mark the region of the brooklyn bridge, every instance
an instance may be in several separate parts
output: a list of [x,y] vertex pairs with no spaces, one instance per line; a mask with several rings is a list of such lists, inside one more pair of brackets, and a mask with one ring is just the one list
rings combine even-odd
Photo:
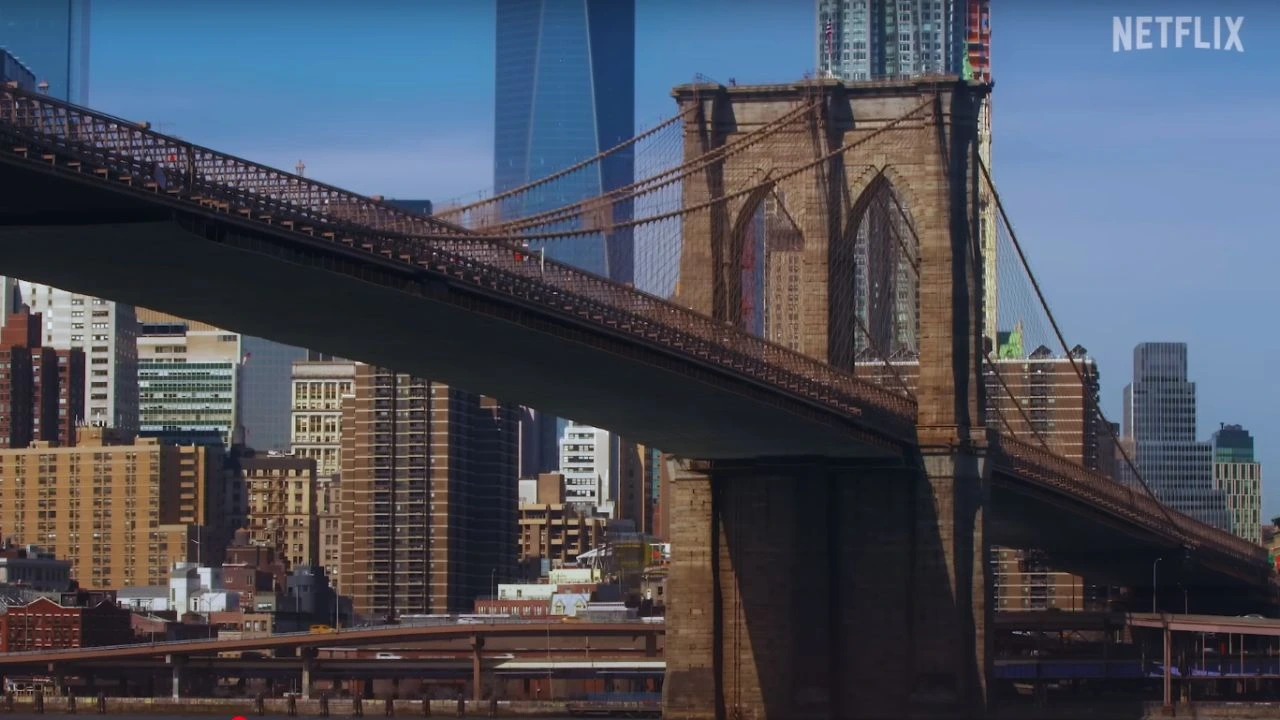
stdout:
[[[993,663],[992,546],[1034,549],[1054,567],[1132,590],[1137,603],[1152,602],[1151,564],[1160,557],[1203,612],[1248,612],[1273,597],[1267,555],[1261,548],[1161,505],[1089,392],[1083,338],[1066,338],[1039,286],[988,166],[987,86],[939,76],[906,83],[809,80],[785,86],[678,86],[673,116],[629,141],[521,188],[423,215],[155,132],[145,123],[118,118],[10,87],[0,91],[0,238],[5,273],[393,368],[606,428],[671,454],[673,562],[666,632],[665,717],[808,717],[973,716],[986,710]],[[1015,346],[1060,358],[1080,385],[1073,414],[1054,413],[1022,393],[1025,357]],[[583,202],[571,193],[578,180],[623,159],[635,168],[634,183]],[[557,259],[591,252],[600,255],[596,274]]]

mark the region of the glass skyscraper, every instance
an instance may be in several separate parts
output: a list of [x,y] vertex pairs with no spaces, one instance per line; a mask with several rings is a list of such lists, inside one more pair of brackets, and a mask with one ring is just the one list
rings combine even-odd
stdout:
[[[500,193],[550,175],[625,141],[634,135],[635,0],[498,0],[496,9],[495,192]],[[634,156],[628,148],[592,166],[522,196],[520,202],[505,204],[506,211],[524,215],[572,204],[633,183]],[[552,241],[544,246],[548,257],[621,282],[634,281],[634,242],[629,230],[610,234]],[[630,219],[631,205],[622,202],[613,208],[614,221]],[[553,229],[577,229],[576,220]]]
[[1232,526],[1224,493],[1213,486],[1214,452],[1212,443],[1196,441],[1196,408],[1195,383],[1188,381],[1186,343],[1157,342],[1139,344],[1134,351],[1133,382],[1124,389],[1123,435],[1132,441],[1136,454],[1136,466],[1146,483],[1160,500],[1174,509],[1213,526],[1230,531]]
[[88,104],[90,0],[0,0],[0,45],[30,68],[38,81],[49,82],[49,95],[83,105]]

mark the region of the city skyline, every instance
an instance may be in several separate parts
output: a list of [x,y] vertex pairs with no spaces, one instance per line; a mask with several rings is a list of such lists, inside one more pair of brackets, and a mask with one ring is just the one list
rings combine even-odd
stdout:
[[[1197,238],[1214,232],[1211,213],[1194,209],[1228,204],[1240,214],[1236,227],[1262,229],[1260,183],[1275,151],[1259,142],[1267,132],[1256,111],[1280,94],[1259,92],[1277,81],[1262,73],[1276,54],[1263,40],[1277,35],[1276,11],[1257,3],[1242,3],[1252,37],[1247,54],[1150,53],[1139,56],[1110,53],[1110,11],[1085,5],[1070,10],[999,4],[992,8],[1001,123],[995,156],[1007,204],[1016,211],[1020,231],[1069,337],[1080,337],[1104,370],[1103,407],[1118,420],[1123,366],[1134,343],[1152,339],[1186,340],[1201,387],[1200,438],[1221,422],[1240,422],[1256,434],[1263,465],[1280,424],[1264,403],[1245,408],[1239,399],[1255,396],[1248,379],[1263,377],[1271,337],[1256,335],[1257,351],[1241,359],[1216,350],[1235,346],[1250,329],[1242,319],[1223,322],[1235,305],[1263,305],[1275,298],[1261,273],[1276,250],[1256,243],[1225,244],[1205,259],[1190,252]],[[340,111],[327,126],[300,128],[315,98],[300,86],[329,67],[263,66],[276,52],[263,41],[287,19],[287,8],[264,10],[263,25],[238,41],[259,47],[210,77],[249,73],[235,83],[214,81],[202,100],[178,89],[157,108],[145,88],[180,72],[174,68],[137,66],[126,51],[132,40],[165,25],[186,23],[191,10],[124,2],[94,14],[95,105],[120,114],[145,117],[164,130],[290,168],[303,155],[312,175],[368,192],[446,199],[487,185],[492,121],[492,7],[483,2],[464,9],[429,3],[414,11],[451,41],[427,50],[411,45],[394,28],[378,47],[358,44],[361,62],[344,61],[336,80],[359,83],[371,102]],[[753,1],[731,16],[713,1],[688,10],[690,21],[669,25],[670,4],[645,4],[637,9],[637,54],[647,60],[636,71],[638,130],[673,111],[666,91],[700,71],[721,81],[787,80],[814,68],[814,7]],[[348,28],[354,36],[404,9],[377,3],[353,24],[328,2],[331,12],[312,19],[296,45],[325,44],[338,29]],[[420,129],[397,140],[386,135],[334,137],[347,113],[359,112],[394,125],[412,120]],[[1075,156],[1049,137],[1068,138],[1081,125],[1100,135],[1100,150]],[[249,120],[227,123],[205,109],[212,103],[234,108],[236,99],[264,104]],[[1052,70],[1055,82],[1068,88],[1090,83],[1089,94],[1063,109],[1041,74]],[[1064,41],[1050,45],[1036,42],[1036,31],[1053,29]],[[1280,511],[1280,497],[1270,492],[1264,506],[1268,517]],[[697,23],[715,17],[722,32],[708,33]],[[1149,252],[1155,241],[1187,252]],[[449,99],[421,113],[428,95]],[[1198,170],[1194,193],[1184,180],[1190,167]],[[1224,127],[1206,143],[1201,128]],[[1168,4],[1170,13],[1194,7],[1186,2]],[[451,73],[431,74],[448,57]],[[1016,66],[999,65],[1010,54],[1020,58]],[[1228,169],[1215,161],[1224,155],[1234,158]],[[1112,263],[1089,263],[1094,256],[1114,258]],[[1211,88],[1188,79],[1214,79]],[[406,93],[412,85],[432,92]]]

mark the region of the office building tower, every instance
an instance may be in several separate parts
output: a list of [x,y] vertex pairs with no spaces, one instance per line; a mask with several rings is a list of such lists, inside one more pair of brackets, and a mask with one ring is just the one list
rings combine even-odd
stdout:
[[49,95],[81,105],[88,105],[90,30],[90,0],[4,0],[0,5],[0,45],[34,72],[36,82],[47,82]]
[[292,417],[290,433],[290,448],[294,456],[316,460],[318,478],[328,478],[341,472],[341,463],[343,399],[352,394],[356,367],[354,363],[343,361],[295,361],[292,365],[291,391]]
[[[619,144],[634,136],[635,0],[498,0],[496,9],[495,192],[505,192],[571,166]],[[630,184],[634,173],[634,154],[629,147],[588,168],[521,196],[518,206],[504,205],[510,212],[529,214],[575,203]],[[546,256],[621,282],[634,282],[633,238],[629,231],[548,243]],[[630,203],[616,203],[611,209],[614,222],[631,219]]]
[[171,565],[178,561],[220,562],[224,529],[213,524],[220,522],[222,455],[216,450],[192,446],[167,446],[150,437],[129,442],[109,428],[82,427],[76,447],[58,447],[39,441],[24,449],[0,449],[0,524],[6,536],[21,544],[38,544],[73,563],[73,576],[85,589],[166,584]]
[[1262,495],[1262,469],[1254,454],[1254,441],[1249,432],[1239,425],[1222,424],[1212,437],[1214,460],[1213,472],[1214,488],[1225,493],[1232,520],[1232,530],[1237,536],[1256,543],[1262,543],[1261,499]]
[[20,297],[33,313],[41,313],[44,326],[42,345],[60,350],[81,350],[85,356],[85,423],[114,427],[126,434],[136,434],[139,428],[137,370],[137,329],[136,314],[133,307],[40,284],[20,280],[17,285]]
[[1165,504],[1202,522],[1230,532],[1231,526],[1224,492],[1213,487],[1213,445],[1195,439],[1196,426],[1195,383],[1188,380],[1186,343],[1155,342],[1139,344],[1134,351],[1133,382],[1124,388],[1123,429],[1125,438],[1132,439],[1137,470],[1155,495]]
[[341,571],[344,595],[351,596],[355,613],[370,619],[391,615],[456,612],[472,608],[476,597],[490,593],[491,584],[513,576],[517,551],[517,409],[492,399],[365,364],[357,364],[351,398],[343,404]]
[[613,518],[619,489],[621,458],[620,438],[606,430],[571,422],[567,426],[560,441],[560,473],[565,479],[565,503],[588,512],[599,512]]
[[557,419],[534,409],[521,407],[520,412],[519,473],[521,478],[532,478],[544,473],[559,471],[559,436]]
[[183,319],[165,313],[139,308],[138,365],[140,434],[145,437],[156,437],[165,442],[181,444],[214,444],[230,446],[238,424],[241,335],[203,323]]
[[0,331],[0,446],[22,448],[37,440],[59,445],[70,446],[76,443],[76,427],[84,419],[84,354],[79,350],[57,350],[42,346],[43,324],[41,315],[28,313],[25,309],[8,317]]
[[242,343],[240,424],[243,430],[245,445],[261,452],[287,452],[290,446],[290,427],[292,406],[291,387],[292,364],[307,359],[307,350],[252,336],[242,336]]
[[315,462],[309,459],[286,456],[256,454],[239,459],[248,498],[248,524],[249,540],[252,544],[274,548],[276,557],[284,559],[290,568],[312,566],[317,556],[317,487]]

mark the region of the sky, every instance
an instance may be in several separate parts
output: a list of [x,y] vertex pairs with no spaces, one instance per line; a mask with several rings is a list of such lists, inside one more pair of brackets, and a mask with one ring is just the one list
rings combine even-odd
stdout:
[[[1279,357],[1280,249],[1275,225],[1280,189],[1280,4],[1269,0],[1166,1],[1134,0],[993,0],[993,172],[1015,228],[1069,342],[1086,346],[1102,368],[1104,410],[1118,422],[1122,388],[1131,378],[1133,345],[1143,341],[1187,341],[1191,376],[1198,384],[1198,419],[1203,440],[1222,422],[1242,424],[1255,435],[1266,481],[1271,462],[1280,462],[1280,397],[1270,359]],[[492,185],[494,13],[492,0],[184,0],[94,0],[90,105],[221,150],[287,169],[303,158],[309,175],[362,193],[440,201],[470,195]],[[815,3],[808,0],[637,0],[637,129],[673,114],[670,87],[703,76],[742,84],[797,80],[816,65]],[[1204,15],[1242,16],[1242,53],[1175,48],[1113,53],[1112,16]],[[1264,491],[1264,520],[1280,513],[1280,465]]]

